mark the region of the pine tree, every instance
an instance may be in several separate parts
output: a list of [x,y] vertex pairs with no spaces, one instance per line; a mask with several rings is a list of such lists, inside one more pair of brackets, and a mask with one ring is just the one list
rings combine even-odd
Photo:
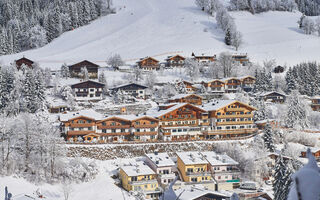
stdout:
[[273,135],[274,134],[271,126],[269,122],[268,122],[265,127],[264,132],[263,138],[265,146],[269,151],[270,152],[274,152],[275,148],[274,144]]
[[21,93],[22,97],[21,101],[21,109],[24,111],[32,113],[35,113],[37,109],[36,97],[35,92],[35,82],[32,70],[28,68],[26,68],[25,75],[23,82],[23,84]]
[[290,67],[286,74],[285,78],[286,82],[286,87],[287,85],[286,92],[288,93],[292,93],[290,92],[297,89],[296,82],[295,78],[293,74],[292,68]]
[[227,29],[225,35],[225,44],[229,46],[230,44],[231,46],[231,34],[230,29]]
[[298,91],[293,91],[287,100],[288,107],[285,119],[284,120],[286,127],[291,128],[296,128],[303,129],[307,127],[308,127],[307,111],[306,110],[305,105],[301,102]]
[[43,71],[39,69],[33,71],[34,75],[34,91],[36,108],[37,110],[41,108],[43,108],[44,104],[43,105],[45,98],[45,87]]
[[281,154],[280,153],[276,160],[273,177],[274,178],[273,185],[274,199],[278,200],[282,200],[283,194],[284,193],[283,188],[287,181],[285,180],[286,174],[286,163],[285,163]]
[[63,77],[67,79],[69,76],[70,78],[70,73],[69,68],[65,62],[61,67],[61,77]]
[[292,183],[291,177],[293,173],[291,169],[288,167],[286,167],[285,170],[283,179],[284,179],[283,183],[285,184],[282,187],[282,193],[280,197],[280,200],[287,200],[288,198],[289,191]]

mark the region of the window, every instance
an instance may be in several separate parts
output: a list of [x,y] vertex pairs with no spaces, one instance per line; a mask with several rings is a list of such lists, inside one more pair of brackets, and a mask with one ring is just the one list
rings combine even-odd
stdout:
[[155,128],[151,128],[150,131],[153,132],[155,131]]
[[136,176],[132,176],[134,177],[131,177],[131,181],[137,181],[137,177]]
[[94,89],[92,88],[91,87],[90,92],[94,92]]
[[140,129],[136,129],[136,132],[140,132]]
[[218,111],[217,115],[221,115],[220,111],[219,113]]
[[138,121],[135,122],[136,125],[140,125],[140,122]]
[[187,172],[193,172],[193,168],[187,168]]
[[106,126],[106,122],[102,122],[102,125],[105,126]]
[[197,178],[191,178],[192,183],[193,182],[197,182]]
[[177,132],[177,130],[176,129],[172,129],[172,132]]
[[102,132],[105,133],[106,133],[106,129],[102,129]]
[[117,123],[113,122],[112,121],[111,126],[116,126],[116,124]]
[[125,129],[121,129],[122,134],[123,133],[126,132]]
[[226,126],[226,129],[230,129],[230,126]]
[[88,130],[92,130],[92,127],[88,127]]
[[155,124],[155,122],[153,121],[149,122],[152,124]]
[[223,128],[221,127],[217,127],[217,130],[221,130]]
[[113,133],[116,133],[116,129],[111,129],[112,134]]
[[90,94],[90,97],[94,97],[94,95],[92,94]]

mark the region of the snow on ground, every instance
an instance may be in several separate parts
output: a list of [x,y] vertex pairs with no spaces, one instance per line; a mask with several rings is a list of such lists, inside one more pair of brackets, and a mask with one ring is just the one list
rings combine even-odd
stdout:
[[[105,66],[105,61],[111,53],[120,53],[127,62],[132,63],[145,56],[154,56],[161,61],[167,56],[178,52],[183,55],[190,56],[192,52],[218,54],[223,51],[233,51],[223,43],[224,37],[222,31],[217,28],[214,18],[199,10],[195,5],[193,0],[119,0],[115,2],[117,9],[117,14],[106,16],[94,21],[89,25],[67,32],[49,44],[41,48],[24,52],[17,54],[0,57],[5,63],[9,63],[23,55],[40,63],[42,67],[60,68],[61,64],[65,62],[69,64],[87,59]],[[280,63],[294,64],[300,61],[313,60],[320,60],[320,37],[303,34],[297,27],[297,21],[301,15],[298,11],[294,13],[284,12],[271,12],[253,15],[247,12],[232,12],[239,30],[244,34],[245,43],[239,52],[248,54],[255,61],[262,61],[268,58],[274,58]]]
[[[100,169],[99,173],[95,179],[85,183],[75,184],[71,185],[72,191],[69,200],[92,199],[99,200],[124,199],[128,200],[135,199],[125,191],[120,188],[114,184],[114,179],[111,178],[117,168],[118,164],[132,161],[129,159],[120,159],[116,161],[96,161]],[[32,184],[21,178],[9,177],[0,177],[0,199],[4,199],[4,189],[6,185],[9,191],[13,196],[17,195],[22,194],[32,195],[36,190],[40,189],[41,193],[45,196],[47,200],[59,200],[64,199],[62,191],[62,185],[60,184],[51,185],[49,184],[38,185]]]

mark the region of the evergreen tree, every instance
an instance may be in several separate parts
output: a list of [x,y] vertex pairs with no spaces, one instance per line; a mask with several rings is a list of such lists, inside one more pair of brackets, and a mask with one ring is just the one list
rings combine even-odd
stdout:
[[274,178],[273,185],[274,199],[277,200],[285,200],[281,198],[284,196],[284,187],[287,181],[285,178],[286,178],[286,167],[287,169],[286,163],[285,163],[281,154],[280,153],[276,160],[273,177]]
[[20,109],[26,112],[35,113],[37,110],[37,101],[35,91],[35,82],[32,70],[28,68],[26,68],[25,75],[23,82],[21,94],[22,96]]
[[284,120],[285,125],[289,128],[294,128],[303,129],[307,127],[308,127],[307,111],[306,110],[305,105],[301,102],[298,91],[293,91],[287,100],[287,104],[288,106],[286,116]]
[[230,29],[227,29],[225,35],[225,44],[229,46],[230,44],[231,46],[231,34]]
[[265,146],[269,151],[270,152],[274,152],[275,148],[274,144],[273,135],[274,134],[271,126],[269,122],[268,122],[265,127],[264,129],[264,133],[263,138]]
[[69,76],[70,78],[70,73],[69,68],[65,62],[61,67],[61,77],[63,77],[67,79]]
[[295,78],[292,71],[292,70],[291,66],[286,74],[285,78],[286,82],[286,87],[287,85],[286,92],[288,93],[292,93],[290,92],[297,89],[296,82]]
[[45,98],[45,87],[43,71],[39,69],[36,69],[33,71],[34,75],[34,90],[35,100],[36,108],[37,110],[41,108],[43,108],[44,104],[43,105]]

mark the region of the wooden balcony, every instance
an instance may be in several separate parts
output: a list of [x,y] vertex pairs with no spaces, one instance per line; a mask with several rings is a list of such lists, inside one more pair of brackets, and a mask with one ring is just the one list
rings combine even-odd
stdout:
[[79,131],[68,131],[67,135],[69,136],[82,135],[86,135],[91,133],[95,133],[96,132],[92,130],[88,130],[84,131],[83,130]]
[[133,127],[136,128],[154,128],[158,127],[158,124],[142,124],[138,125],[134,124]]
[[185,126],[192,127],[197,127],[200,125],[197,123],[193,124],[180,124],[166,125],[162,125],[158,127],[187,127]]
[[208,131],[204,131],[203,134],[208,135],[219,135],[236,134],[250,134],[254,133],[259,129],[255,128],[251,128],[253,129],[238,129],[226,130],[222,130]]
[[194,121],[198,119],[196,118],[168,118],[164,119],[161,119],[162,122],[167,122],[182,121]]
[[117,132],[115,133],[98,133],[102,136],[120,136],[129,135],[132,133],[128,132]]
[[222,125],[238,125],[245,124],[249,124],[249,125],[254,123],[254,121],[252,120],[250,121],[230,121],[220,122],[216,122],[216,124],[217,126]]
[[117,125],[113,126],[109,125],[103,125],[99,124],[98,126],[97,124],[97,129],[126,129],[130,128],[130,125]]
[[95,126],[95,123],[70,123],[70,127],[72,128],[87,127],[91,127]]
[[152,132],[134,132],[133,134],[136,136],[149,135],[156,135],[159,133],[156,131]]
[[215,117],[219,119],[224,118],[252,118],[253,116],[253,114],[240,114],[236,115],[218,115]]
[[228,108],[227,106],[226,111],[234,112],[232,111],[240,111],[238,112],[243,111],[246,109],[242,108]]

